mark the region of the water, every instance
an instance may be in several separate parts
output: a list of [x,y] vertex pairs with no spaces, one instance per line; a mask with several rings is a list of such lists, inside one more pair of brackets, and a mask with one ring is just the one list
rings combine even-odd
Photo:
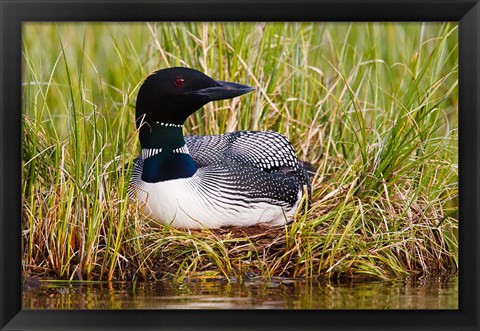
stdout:
[[23,288],[23,309],[196,309],[458,309],[458,278],[451,278],[429,277],[431,278],[407,279],[396,281],[352,281],[340,283],[328,282],[317,282],[311,283],[299,280],[278,279],[267,282],[255,281],[240,283],[230,283],[224,280],[214,279],[199,279],[177,284],[170,282],[145,282],[136,284],[124,282],[102,283],[47,281],[29,281]]

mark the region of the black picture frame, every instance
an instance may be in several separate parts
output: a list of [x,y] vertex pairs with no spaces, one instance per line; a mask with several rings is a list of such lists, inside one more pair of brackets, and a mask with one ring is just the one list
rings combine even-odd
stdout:
[[[0,154],[0,237],[0,326],[2,330],[98,330],[108,329],[121,330],[152,329],[165,330],[249,330],[360,329],[364,330],[383,329],[480,330],[479,305],[479,247],[480,198],[479,193],[480,143],[480,5],[478,0],[425,0],[419,1],[397,0],[390,1],[362,0],[319,1],[297,0],[234,0],[230,1],[212,0],[139,0],[101,1],[83,0],[79,1],[51,0],[0,0],[1,26]],[[26,21],[454,21],[459,22],[459,158],[460,214],[459,281],[459,310],[290,310],[230,310],[226,311],[200,310],[21,310],[21,154],[21,24]]]

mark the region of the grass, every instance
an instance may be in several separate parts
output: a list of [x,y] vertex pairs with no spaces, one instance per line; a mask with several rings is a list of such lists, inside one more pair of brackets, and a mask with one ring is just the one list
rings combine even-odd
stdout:
[[[22,230],[24,275],[64,279],[115,280],[203,277],[241,278],[256,276],[266,278],[274,276],[309,278],[375,277],[390,278],[413,274],[455,271],[458,265],[458,84],[457,25],[449,23],[151,23],[109,24],[95,23],[25,23],[23,27],[23,179],[22,183],[23,205]],[[185,128],[186,134],[216,134],[236,130],[276,130],[289,136],[300,158],[319,167],[313,181],[313,202],[309,210],[302,210],[289,225],[276,229],[261,227],[192,231],[168,227],[154,228],[126,197],[128,179],[121,170],[140,152],[134,124],[134,105],[139,86],[147,75],[157,69],[170,66],[185,66],[198,69],[215,78],[249,84],[257,90],[241,98],[209,104],[188,119]]]

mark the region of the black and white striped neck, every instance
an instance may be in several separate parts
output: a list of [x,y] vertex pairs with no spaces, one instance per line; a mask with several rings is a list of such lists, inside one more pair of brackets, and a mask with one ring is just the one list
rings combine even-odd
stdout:
[[151,157],[153,157],[160,153],[165,153],[182,154],[186,154],[190,155],[187,145],[183,145],[183,146],[173,149],[169,150],[161,148],[146,148],[142,149],[142,159],[145,160]]
[[152,123],[154,124],[146,123],[140,128],[140,140],[142,148],[143,169],[142,174],[142,180],[151,183],[175,179],[191,177],[196,172],[197,168],[186,146],[182,130],[183,126],[179,124],[160,122]]

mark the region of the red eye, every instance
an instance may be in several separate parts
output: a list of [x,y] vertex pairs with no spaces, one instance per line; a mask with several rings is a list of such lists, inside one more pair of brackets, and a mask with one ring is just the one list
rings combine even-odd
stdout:
[[180,87],[184,86],[185,82],[184,78],[182,77],[178,77],[174,80],[174,84],[176,87]]

